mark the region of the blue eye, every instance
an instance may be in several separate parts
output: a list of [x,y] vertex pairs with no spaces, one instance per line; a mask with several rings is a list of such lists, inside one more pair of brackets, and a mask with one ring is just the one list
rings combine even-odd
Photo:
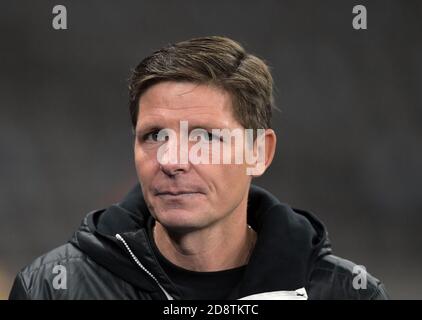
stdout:
[[220,139],[220,137],[210,132],[206,132],[205,134],[204,132],[204,137],[206,141],[219,141]]
[[154,131],[152,132],[151,132],[145,135],[143,139],[145,141],[150,141],[157,142],[158,140],[158,131]]

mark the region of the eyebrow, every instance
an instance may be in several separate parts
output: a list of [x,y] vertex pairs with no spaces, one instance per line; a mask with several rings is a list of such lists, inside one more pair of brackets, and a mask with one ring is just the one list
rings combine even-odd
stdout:
[[[165,127],[158,124],[154,120],[154,122],[150,121],[152,122],[146,122],[145,124],[141,124],[139,127],[135,132],[136,136],[145,132],[160,131],[161,129],[165,129]],[[220,123],[221,124],[214,123],[208,124],[210,123],[201,123],[195,122],[192,126],[190,121],[188,124],[188,130],[189,132],[195,129],[204,129],[208,131],[210,131],[213,129],[224,129],[225,127]]]
[[143,134],[143,133],[155,131],[159,131],[163,128],[154,124],[150,123],[152,124],[146,124],[145,126],[141,126],[135,130],[135,135],[138,136]]

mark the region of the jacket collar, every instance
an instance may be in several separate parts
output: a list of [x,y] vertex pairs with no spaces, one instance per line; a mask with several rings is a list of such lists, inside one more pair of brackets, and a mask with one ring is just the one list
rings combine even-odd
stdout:
[[[303,210],[295,209],[281,202],[269,192],[255,185],[251,185],[248,198],[248,222],[258,234],[258,238],[245,273],[243,280],[230,296],[234,299],[259,294],[265,292],[292,291],[308,286],[311,270],[317,258],[331,252],[330,245],[324,225],[312,214]],[[141,270],[130,260],[127,252],[115,235],[120,234],[126,241],[128,245],[139,260],[157,279],[164,288],[176,299],[181,297],[160,266],[152,250],[146,230],[148,220],[151,216],[143,197],[139,183],[120,203],[113,205],[106,209],[93,212],[86,217],[80,229],[76,232],[72,242],[93,259],[128,282],[144,290],[152,292],[157,290],[157,284],[149,277],[139,277]]]

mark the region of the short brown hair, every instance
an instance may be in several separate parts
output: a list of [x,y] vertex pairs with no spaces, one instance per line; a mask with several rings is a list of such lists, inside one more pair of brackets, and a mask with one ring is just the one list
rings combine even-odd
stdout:
[[150,86],[162,81],[185,81],[203,84],[211,84],[223,89],[231,94],[234,118],[245,128],[257,129],[259,128],[271,128],[271,122],[273,102],[273,81],[268,67],[264,61],[254,55],[247,53],[241,45],[235,41],[225,37],[213,36],[192,39],[169,45],[155,52],[141,61],[133,71],[130,79],[129,88],[131,121],[134,128],[136,127],[139,105],[139,98]]

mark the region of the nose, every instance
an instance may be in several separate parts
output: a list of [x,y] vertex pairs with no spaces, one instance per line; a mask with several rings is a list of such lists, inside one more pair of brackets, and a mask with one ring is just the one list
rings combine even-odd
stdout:
[[183,141],[179,141],[178,137],[171,137],[166,143],[161,150],[157,155],[161,171],[165,173],[168,176],[175,176],[182,173],[186,173],[190,168],[190,163],[188,153],[189,148]]
[[189,169],[189,164],[183,164],[178,163],[174,164],[160,164],[160,169],[168,176],[175,176],[179,174],[186,173]]

